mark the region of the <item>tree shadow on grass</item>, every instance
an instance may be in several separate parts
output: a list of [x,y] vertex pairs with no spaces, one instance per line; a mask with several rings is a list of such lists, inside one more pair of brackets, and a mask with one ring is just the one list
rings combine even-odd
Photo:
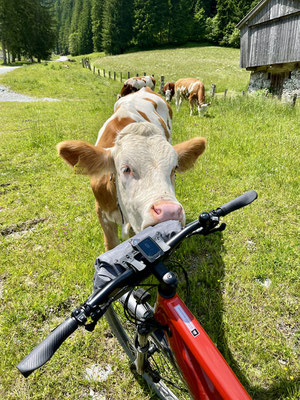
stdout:
[[[242,372],[232,354],[228,345],[224,329],[223,316],[223,292],[222,283],[225,273],[225,267],[222,256],[225,251],[222,241],[222,233],[218,233],[205,237],[193,237],[192,243],[184,242],[180,251],[179,256],[182,264],[188,272],[191,289],[190,301],[187,305],[215,344],[246,390],[254,400],[275,400],[291,398],[291,393],[296,393],[296,389],[299,384],[299,380],[290,381],[286,380],[275,381],[272,386],[267,389],[262,387],[253,386]],[[179,289],[179,295],[183,294],[183,289]]]

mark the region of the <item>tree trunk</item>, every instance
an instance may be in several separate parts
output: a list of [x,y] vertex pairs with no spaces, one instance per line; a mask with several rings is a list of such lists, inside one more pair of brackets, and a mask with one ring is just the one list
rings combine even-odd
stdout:
[[7,65],[6,49],[4,41],[2,41],[2,45],[3,59],[3,64],[6,65]]

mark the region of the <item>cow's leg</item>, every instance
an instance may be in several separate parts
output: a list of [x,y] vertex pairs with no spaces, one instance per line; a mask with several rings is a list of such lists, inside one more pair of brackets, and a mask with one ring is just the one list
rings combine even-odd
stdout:
[[176,95],[176,107],[178,112],[179,112],[182,102],[182,97],[180,93],[180,90],[177,90]]
[[120,242],[118,236],[118,226],[117,224],[113,222],[108,220],[105,214],[101,209],[98,203],[96,201],[96,209],[99,221],[101,226],[103,230],[104,236],[105,251],[107,251],[117,246]]
[[189,99],[190,109],[190,116],[192,116],[193,115],[194,101],[193,99]]

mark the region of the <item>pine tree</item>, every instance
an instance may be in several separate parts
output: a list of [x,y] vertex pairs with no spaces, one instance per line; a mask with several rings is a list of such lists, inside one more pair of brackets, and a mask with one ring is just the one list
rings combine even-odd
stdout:
[[59,16],[60,20],[58,29],[59,33],[58,38],[58,52],[62,54],[68,54],[69,52],[69,36],[71,32],[71,21],[74,8],[74,0],[60,0],[61,2],[61,7],[59,11]]
[[83,5],[78,24],[78,30],[79,50],[79,54],[87,54],[93,52],[93,36],[92,32],[91,9],[91,1],[89,0],[84,0]]
[[102,49],[102,39],[103,7],[103,0],[92,0],[92,8],[91,13],[92,25],[93,39],[94,51],[101,51]]
[[102,39],[102,47],[106,53],[115,54],[123,53],[129,46],[132,38],[132,0],[105,0],[104,5]]
[[22,0],[22,2],[15,0],[1,0],[0,5],[0,32],[3,48],[13,54],[13,58],[17,55],[22,54],[31,58],[36,57],[39,61],[42,59],[48,59],[55,44],[55,33],[53,17],[50,9],[51,3],[45,0],[41,2],[38,0]]
[[170,4],[169,34],[169,43],[180,44],[186,43],[191,36],[192,25],[190,22],[192,18],[192,3],[188,0],[170,0],[169,4]]
[[70,21],[70,24],[67,30],[68,36],[68,52],[72,54],[71,55],[75,56],[80,54],[80,41],[78,29],[79,29],[79,25],[80,17],[82,12],[83,4],[83,0],[73,0],[73,6],[72,11],[69,17]]
[[217,12],[218,30],[219,44],[224,45],[234,45],[237,47],[239,46],[238,33],[235,27],[238,22],[245,16],[257,2],[259,1],[255,0],[251,3],[247,0],[217,0]]
[[168,6],[168,0],[134,0],[134,15],[133,38],[133,43],[142,48],[148,48],[156,44],[164,42],[167,37]]
[[198,0],[195,5],[193,17],[193,29],[192,40],[201,42],[201,41],[205,40],[206,20],[205,10],[202,6],[204,2]]
[[17,0],[0,0],[0,37],[3,51],[4,65],[10,60],[7,60],[6,53],[11,54],[14,62],[15,56],[21,54],[22,44],[22,38],[21,31],[19,27],[19,23],[24,23],[24,19],[18,7]]

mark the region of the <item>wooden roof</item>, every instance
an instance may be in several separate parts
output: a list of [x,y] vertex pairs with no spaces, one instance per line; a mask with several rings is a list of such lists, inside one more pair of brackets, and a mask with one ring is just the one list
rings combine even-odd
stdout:
[[246,24],[248,20],[252,18],[269,0],[262,0],[244,17],[236,26],[236,28],[241,29],[242,26]]

